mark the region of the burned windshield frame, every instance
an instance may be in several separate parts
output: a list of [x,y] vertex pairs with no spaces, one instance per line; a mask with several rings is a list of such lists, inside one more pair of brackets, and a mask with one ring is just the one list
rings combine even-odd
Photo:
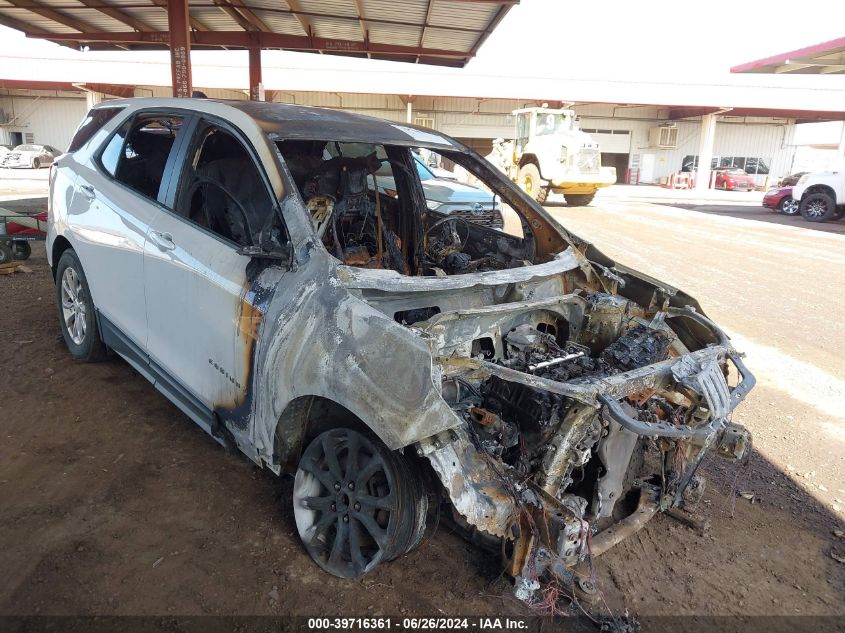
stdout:
[[[414,148],[424,148],[437,152],[439,156],[462,167],[515,213],[514,224],[520,227],[518,234],[480,227],[487,236],[478,235],[477,247],[492,249],[499,255],[485,255],[481,252],[472,253],[472,266],[482,271],[480,259],[488,260],[490,270],[497,269],[490,257],[500,259],[498,266],[509,260],[501,269],[524,265],[538,264],[550,261],[574,244],[573,238],[561,227],[549,218],[548,214],[520,190],[502,173],[469,148],[457,144],[445,149],[442,144],[398,141],[376,142],[351,138],[333,139],[269,134],[269,139],[276,149],[291,190],[298,202],[297,206],[307,206],[300,185],[309,170],[309,165],[297,165],[295,144],[314,144],[315,162],[327,146],[333,146],[334,154],[340,146],[343,154],[347,154],[346,143],[370,146],[382,145],[391,159],[390,164],[395,168],[399,162],[404,169],[393,169],[398,183],[404,183],[408,191],[399,192],[398,200],[405,208],[400,220],[404,229],[413,232],[404,233],[401,250],[407,254],[408,269],[402,271],[396,266],[388,266],[403,274],[417,277],[425,268],[423,226],[429,213],[422,181],[417,172],[413,154]],[[370,262],[350,264],[346,257],[338,256],[345,251],[321,239],[322,246],[334,257],[342,262],[361,267],[378,268]],[[316,229],[306,208],[303,227],[312,232]],[[456,272],[446,270],[446,274],[461,274]],[[477,272],[469,268],[466,272]]]
[[524,201],[514,194],[512,182],[494,167],[487,164],[483,158],[473,153],[438,150],[442,157],[453,162],[466,170],[493,194],[497,205],[508,205],[516,214],[519,219],[523,234],[522,240],[536,243],[535,228],[539,227],[539,223],[535,222],[533,227],[527,216]]

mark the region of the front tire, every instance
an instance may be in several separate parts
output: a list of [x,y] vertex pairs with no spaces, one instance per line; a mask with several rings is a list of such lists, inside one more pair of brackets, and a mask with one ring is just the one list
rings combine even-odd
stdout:
[[548,188],[542,184],[539,168],[533,163],[527,163],[519,169],[518,179],[520,187],[531,197],[542,205],[546,200],[548,195]]
[[837,211],[835,202],[833,198],[825,193],[818,192],[804,195],[800,204],[800,213],[808,222],[823,222],[834,219]]
[[783,215],[794,216],[800,214],[800,202],[789,196],[787,196],[782,199],[778,205],[778,209]]
[[38,157],[32,159],[31,165],[33,169],[39,169],[41,165],[40,160]]
[[78,258],[72,249],[68,249],[62,254],[57,265],[56,282],[56,293],[60,326],[63,338],[72,357],[80,362],[93,362],[106,358],[106,348],[100,337],[97,325],[95,309],[85,275]]
[[564,194],[565,200],[568,206],[588,206],[593,200],[595,196],[595,192],[591,194]]
[[293,493],[294,517],[300,537],[311,558],[324,570],[333,575],[344,578],[358,577],[370,571],[382,562],[392,560],[410,551],[421,541],[429,503],[421,478],[413,469],[406,458],[390,450],[376,438],[348,428],[335,428],[319,434],[304,451],[295,477]]

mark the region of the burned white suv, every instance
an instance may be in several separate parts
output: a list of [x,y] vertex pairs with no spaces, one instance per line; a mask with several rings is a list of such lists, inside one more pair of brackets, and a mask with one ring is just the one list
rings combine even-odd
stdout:
[[[276,473],[295,472],[292,505],[303,544],[318,565],[336,576],[355,577],[407,552],[419,542],[431,513],[447,513],[454,523],[500,546],[520,596],[530,600],[548,579],[577,584],[582,564],[639,527],[656,511],[684,507],[704,486],[697,469],[708,450],[736,460],[750,451],[748,433],[727,419],[755,382],[722,331],[704,316],[696,301],[682,292],[617,264],[563,228],[499,172],[462,144],[434,131],[330,110],[265,103],[204,100],[135,99],[104,103],[90,112],[51,175],[48,252],[54,274],[61,331],[73,357],[85,361],[103,358],[109,349],[122,357],[214,438]],[[502,228],[428,208],[412,151],[426,148],[468,170],[495,195],[505,220]]]

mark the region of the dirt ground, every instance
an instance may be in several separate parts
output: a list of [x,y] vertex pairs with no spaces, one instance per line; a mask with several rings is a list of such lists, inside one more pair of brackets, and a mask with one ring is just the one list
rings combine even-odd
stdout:
[[[53,287],[41,245],[28,263],[33,273],[0,277],[0,404],[0,614],[5,615],[290,615],[524,615],[532,613],[516,600],[495,559],[441,526],[417,550],[359,580],[345,581],[321,573],[300,546],[290,509],[291,479],[279,480],[223,450],[120,359],[84,366],[70,361],[59,334]],[[696,211],[651,201],[627,201],[607,194],[589,208],[548,207],[565,225],[628,265],[680,286],[698,298],[709,315],[729,330],[760,382],[735,417],[754,432],[756,453],[743,470],[714,458],[705,465],[710,482],[698,511],[712,526],[703,536],[661,514],[637,535],[595,561],[598,584],[611,611],[639,615],[845,615],[845,566],[831,556],[845,556],[845,541],[833,532],[845,529],[845,372],[842,358],[845,236],[809,227],[800,218],[785,225],[746,218],[746,208]]]

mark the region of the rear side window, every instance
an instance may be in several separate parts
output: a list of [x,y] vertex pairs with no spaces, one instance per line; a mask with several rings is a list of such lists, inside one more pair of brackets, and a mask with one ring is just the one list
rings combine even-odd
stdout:
[[166,116],[143,116],[134,119],[123,126],[112,136],[100,155],[100,163],[104,170],[125,185],[152,199],[157,199],[163,178],[165,167],[176,137],[182,128],[183,121],[182,117]]
[[68,152],[76,151],[92,138],[94,134],[98,131],[123,109],[121,108],[112,107],[108,108],[99,108],[90,110],[87,115],[78,128],[68,148]]

